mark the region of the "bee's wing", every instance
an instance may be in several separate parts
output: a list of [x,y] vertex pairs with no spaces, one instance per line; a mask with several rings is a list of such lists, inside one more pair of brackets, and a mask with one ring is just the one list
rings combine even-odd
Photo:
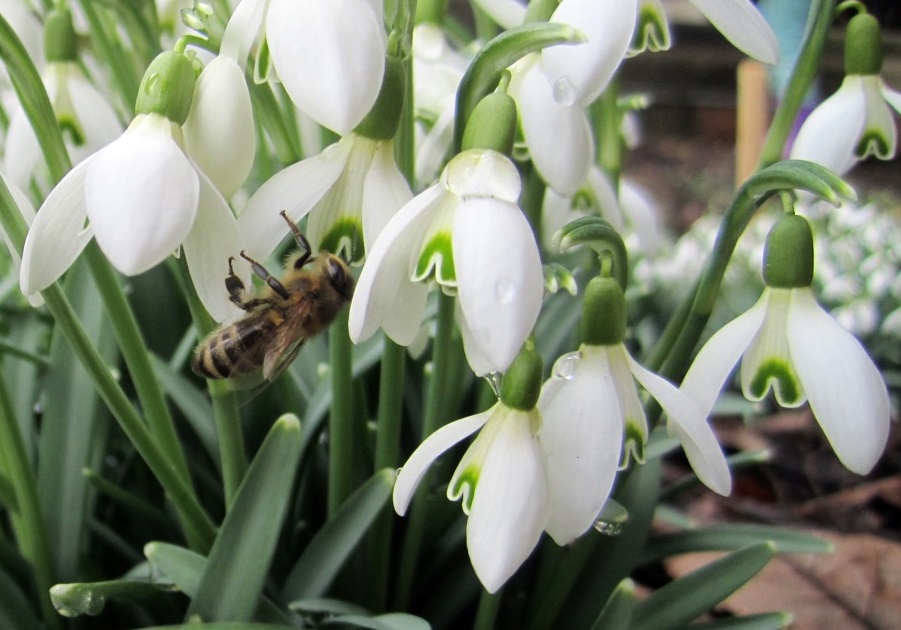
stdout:
[[284,343],[279,343],[275,345],[266,353],[262,370],[262,375],[265,380],[271,382],[277,379],[294,360],[302,349],[306,342],[306,338],[301,336],[293,336],[285,335]]

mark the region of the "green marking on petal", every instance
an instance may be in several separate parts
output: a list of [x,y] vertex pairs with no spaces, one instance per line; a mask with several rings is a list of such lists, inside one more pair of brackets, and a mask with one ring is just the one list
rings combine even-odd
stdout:
[[778,390],[778,398],[780,402],[786,405],[798,404],[801,400],[801,389],[791,365],[785,359],[773,358],[762,362],[750,384],[750,392],[756,399],[763,399],[771,384]]
[[85,135],[78,122],[75,118],[67,116],[62,116],[58,118],[58,123],[63,134],[73,146],[79,147],[84,145],[86,141]]
[[462,472],[457,479],[455,484],[449,490],[448,495],[451,500],[456,500],[462,497],[461,506],[465,514],[469,515],[477,485],[480,471],[477,466],[471,465]]
[[887,139],[881,129],[875,128],[868,128],[864,132],[860,140],[855,149],[855,156],[859,159],[863,159],[870,155],[873,155],[882,160],[886,160],[892,157]]
[[452,245],[452,238],[450,232],[437,232],[424,246],[417,261],[414,273],[411,279],[416,282],[426,282],[430,279],[434,279],[439,285],[456,287],[456,279]]
[[635,420],[626,419],[625,424],[624,446],[623,447],[620,465],[620,469],[625,469],[629,466],[630,460],[634,458],[635,462],[639,464],[644,464],[645,460],[644,450],[645,442],[645,435],[642,429],[642,423]]
[[341,257],[349,263],[361,263],[365,254],[362,225],[359,219],[348,217],[342,217],[326,232],[319,245],[320,250],[326,251]]
[[670,33],[666,17],[659,12],[655,6],[645,5],[639,12],[633,39],[630,45],[630,51],[635,53],[647,50],[654,52],[668,50],[671,46]]

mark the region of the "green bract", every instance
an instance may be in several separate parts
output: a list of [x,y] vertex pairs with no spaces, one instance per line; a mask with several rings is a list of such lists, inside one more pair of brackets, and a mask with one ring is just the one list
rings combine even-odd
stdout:
[[188,115],[193,98],[196,78],[192,64],[188,58],[181,54],[169,51],[157,56],[146,70],[139,89],[135,106],[135,114],[158,114],[179,125],[183,125]]

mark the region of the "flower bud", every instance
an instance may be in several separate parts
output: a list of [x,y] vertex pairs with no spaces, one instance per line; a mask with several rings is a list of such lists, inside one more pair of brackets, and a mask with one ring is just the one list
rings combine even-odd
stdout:
[[868,13],[860,13],[852,18],[849,22],[845,37],[845,74],[850,75],[877,75],[881,71],[883,56],[883,51],[881,31],[877,19]]
[[385,70],[380,91],[372,108],[369,112],[354,130],[358,135],[375,140],[386,140],[394,137],[398,126],[404,102],[406,83],[406,76],[403,64],[399,58],[389,55],[386,59]]
[[813,277],[814,254],[812,233],[808,221],[802,216],[791,214],[780,217],[768,233],[764,251],[763,275],[767,286],[778,288],[793,288],[810,287]]
[[504,375],[500,398],[503,404],[510,408],[526,411],[532,410],[536,406],[540,393],[543,377],[543,362],[539,354],[532,348],[524,347],[517,356]]
[[498,90],[482,99],[473,110],[466,124],[462,141],[462,150],[477,148],[494,150],[505,155],[510,155],[514,142],[517,124],[517,110],[514,100],[506,92],[504,83]]
[[72,20],[71,12],[66,8],[55,8],[48,13],[44,25],[44,36],[45,54],[47,62],[70,62],[77,60],[77,39]]
[[626,323],[626,305],[624,293],[618,282],[613,277],[596,277],[589,282],[585,290],[581,328],[582,343],[589,345],[615,345],[621,343],[625,335]]
[[193,98],[196,79],[193,64],[186,56],[169,50],[160,54],[153,60],[144,75],[137,96],[135,108],[136,115],[153,113],[158,114],[179,125],[183,125],[188,115]]

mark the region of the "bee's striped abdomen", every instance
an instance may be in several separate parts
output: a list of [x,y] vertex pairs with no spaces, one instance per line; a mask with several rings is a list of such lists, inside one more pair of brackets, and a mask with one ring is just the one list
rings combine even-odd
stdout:
[[192,365],[193,372],[201,376],[212,379],[221,379],[234,377],[253,372],[261,366],[265,348],[258,343],[274,326],[273,322],[263,317],[239,321],[232,325],[224,327],[210,335],[197,349]]

